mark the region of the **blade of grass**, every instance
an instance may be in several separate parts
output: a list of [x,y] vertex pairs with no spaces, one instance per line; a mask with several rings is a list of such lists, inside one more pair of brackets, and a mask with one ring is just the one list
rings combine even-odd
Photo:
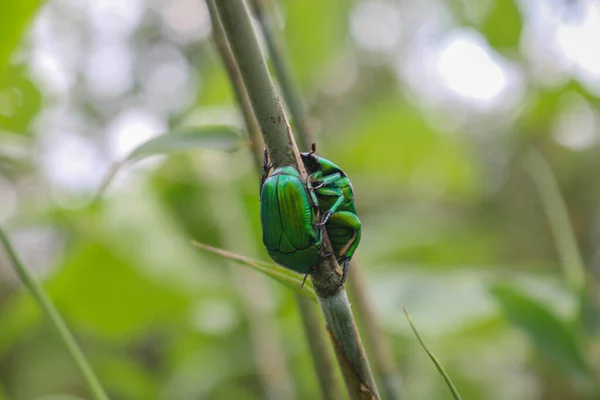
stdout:
[[428,348],[422,339],[410,317],[408,311],[403,307],[404,312],[413,332],[417,338],[420,344],[434,364],[438,371],[445,381],[452,395],[455,400],[462,400],[460,395],[453,383],[451,379],[439,361],[435,356]]
[[316,302],[317,300],[313,285],[308,279],[301,288],[303,277],[276,264],[256,260],[231,252],[198,242],[193,241],[193,245],[200,249],[213,253],[242,265],[250,267],[262,273],[284,285],[290,288],[296,292],[313,301]]
[[22,262],[16,253],[9,239],[0,227],[0,241],[3,245],[5,249],[10,262],[25,287],[30,291],[58,334],[82,374],[90,392],[96,400],[108,400],[108,397],[86,358],[59,313],[45,292],[42,286],[36,278]]

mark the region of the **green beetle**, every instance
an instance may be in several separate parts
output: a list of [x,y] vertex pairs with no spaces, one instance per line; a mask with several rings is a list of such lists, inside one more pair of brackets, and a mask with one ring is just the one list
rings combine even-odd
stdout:
[[317,214],[319,209],[316,195],[307,189],[298,171],[291,166],[278,166],[270,175],[269,172],[272,167],[268,165],[267,153],[265,149],[265,160],[261,185],[261,220],[263,231],[263,242],[270,256],[279,264],[287,268],[306,275],[312,272],[319,262],[322,239],[322,227],[319,223]]
[[348,265],[361,239],[361,223],[357,216],[354,200],[354,192],[350,181],[342,169],[331,161],[315,155],[316,149],[314,142],[311,152],[301,153],[302,160],[309,176],[307,186],[310,191],[316,194],[318,207],[323,214],[320,224],[325,224],[335,255],[343,266],[343,275],[340,285],[346,281]]

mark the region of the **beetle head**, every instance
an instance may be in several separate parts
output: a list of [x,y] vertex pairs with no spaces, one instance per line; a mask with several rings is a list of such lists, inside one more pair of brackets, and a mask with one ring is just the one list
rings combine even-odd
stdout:
[[316,151],[316,145],[313,141],[311,148],[311,152],[307,152],[301,153],[302,160],[305,167],[310,175],[320,169],[320,164],[317,156],[315,155]]

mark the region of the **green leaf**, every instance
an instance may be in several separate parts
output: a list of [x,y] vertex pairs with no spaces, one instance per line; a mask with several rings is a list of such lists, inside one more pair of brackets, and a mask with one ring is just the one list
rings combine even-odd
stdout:
[[242,137],[242,133],[236,128],[229,126],[202,126],[200,127],[190,127],[155,137],[137,147],[128,156],[125,161],[136,161],[154,155],[197,149],[204,149],[217,150],[227,152],[233,152],[238,150],[243,146]]
[[100,198],[110,183],[114,178],[122,166],[130,162],[134,162],[150,156],[185,151],[204,149],[221,151],[226,152],[234,152],[242,148],[244,144],[240,130],[234,127],[222,125],[215,126],[205,126],[181,128],[181,129],[155,137],[142,144],[136,148],[123,160],[114,165],[110,172],[105,178],[97,194],[96,199]]
[[[404,187],[412,191],[422,191],[423,196],[434,192],[429,188],[444,188],[445,194],[469,198],[477,193],[479,176],[475,160],[469,150],[463,135],[450,135],[434,130],[421,113],[396,94],[369,103],[345,118],[345,123],[322,139],[328,158],[335,160],[352,160],[341,166],[351,176],[377,173],[377,186]],[[424,185],[415,186],[415,176],[419,177],[418,181]],[[377,145],[385,142],[385,146]]]
[[545,305],[514,288],[504,285],[497,285],[491,288],[491,293],[497,300],[504,313],[509,321],[524,332],[529,338],[533,347],[537,349],[539,353],[574,378],[579,378],[589,376],[590,372],[581,347],[579,335],[574,328],[558,317]]
[[461,397],[448,374],[446,372],[443,367],[439,361],[435,356],[428,348],[420,336],[407,311],[406,308],[403,308],[407,319],[413,331],[419,342],[430,358],[445,381],[452,395],[455,400],[461,400]]
[[18,133],[26,133],[30,124],[42,106],[42,95],[35,84],[31,81],[27,75],[27,68],[23,65],[18,65],[5,69],[4,78],[0,80],[0,128],[6,130]]
[[515,48],[518,46],[522,28],[521,17],[517,6],[514,0],[496,0],[494,7],[488,16],[482,27],[482,32],[486,37],[490,45],[496,48]]
[[285,47],[290,59],[290,63],[293,67],[293,75],[302,87],[307,87],[318,75],[325,64],[342,52],[347,39],[348,25],[348,14],[353,3],[343,0],[332,0],[328,1],[314,0],[286,0],[281,3],[285,16]]
[[9,63],[11,55],[19,43],[31,20],[42,3],[40,0],[3,0],[1,8],[0,17],[0,82],[3,79],[6,68]]
[[66,316],[75,324],[108,340],[126,341],[143,331],[162,324],[170,325],[182,319],[188,310],[189,300],[185,291],[178,290],[168,285],[157,282],[145,276],[130,257],[124,257],[115,253],[114,249],[103,243],[85,242],[74,247],[59,272],[47,285],[49,293]]
[[230,252],[197,242],[192,242],[195,246],[203,250],[208,251],[241,264],[248,266],[264,274],[313,301],[317,302],[317,298],[311,281],[307,280],[302,288],[303,277],[300,275],[276,264],[255,260]]

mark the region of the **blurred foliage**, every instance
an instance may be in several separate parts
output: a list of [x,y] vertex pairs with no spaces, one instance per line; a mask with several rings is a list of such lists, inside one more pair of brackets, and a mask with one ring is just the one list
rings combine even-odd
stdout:
[[[320,151],[343,167],[352,179],[364,235],[356,256],[366,269],[370,289],[404,379],[405,399],[448,399],[447,389],[417,343],[401,312],[405,304],[426,343],[432,347],[464,399],[595,399],[600,371],[600,341],[598,335],[600,256],[598,159],[600,90],[593,74],[593,57],[576,61],[568,48],[570,33],[585,51],[585,41],[572,30],[600,12],[592,1],[525,2],[509,0],[315,1],[282,0],[274,10],[295,74],[305,96]],[[248,257],[269,260],[261,245],[258,211],[258,181],[247,149],[230,154],[200,147],[186,153],[148,157],[121,170],[101,202],[90,204],[111,166],[153,136],[185,126],[241,126],[226,76],[209,39],[208,15],[202,2],[188,0],[137,2],[16,1],[8,0],[0,13],[0,223],[6,224],[27,264],[41,277],[113,399],[258,399],[267,397],[252,347],[247,300],[237,292],[227,262],[192,247],[192,240],[222,248],[232,236]],[[53,399],[87,395],[83,382],[54,335],[0,253],[0,399]],[[557,245],[538,192],[522,165],[531,147],[540,152],[555,175],[587,274],[585,292],[574,291],[566,282]],[[270,281],[268,295],[255,291],[251,299],[273,316],[297,399],[317,398],[317,388],[292,291]],[[233,195],[247,216],[247,230],[216,218],[215,205],[229,206]],[[484,75],[487,56],[501,70]],[[476,44],[482,52],[465,52]]]

